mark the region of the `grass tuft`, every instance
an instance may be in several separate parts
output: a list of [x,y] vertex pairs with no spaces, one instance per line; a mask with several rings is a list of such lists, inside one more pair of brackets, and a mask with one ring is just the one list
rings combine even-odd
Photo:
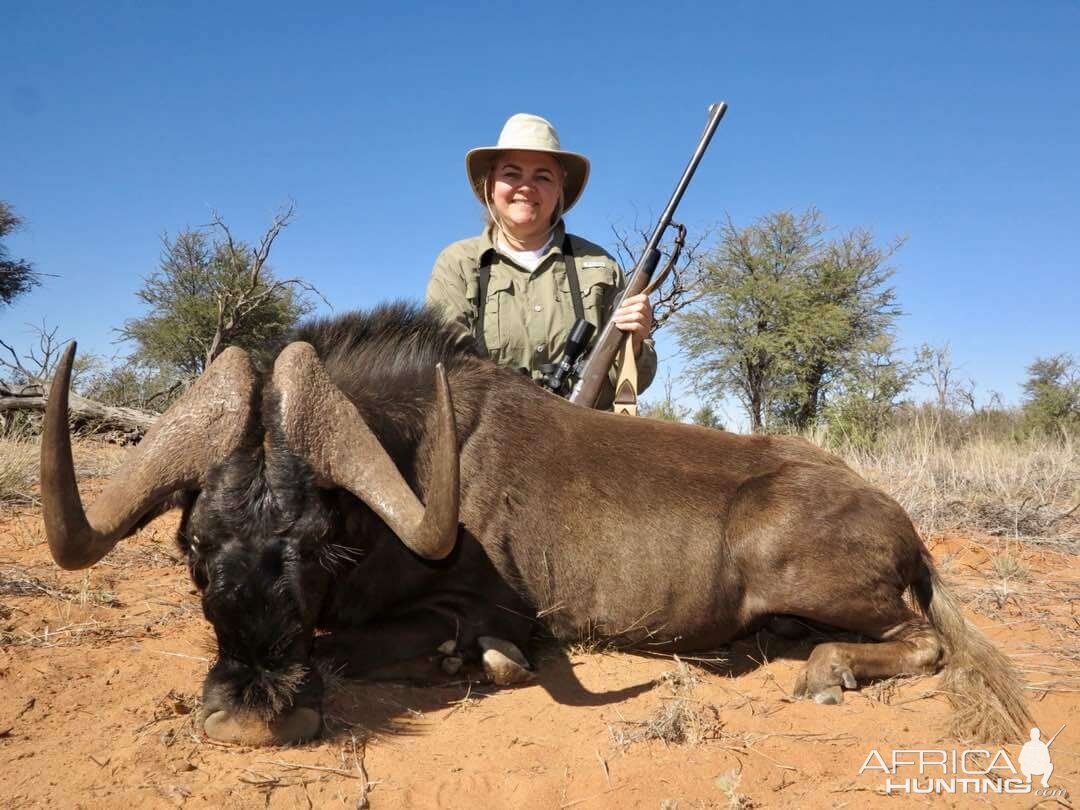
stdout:
[[670,695],[662,698],[661,703],[651,716],[643,720],[623,720],[609,726],[609,736],[613,745],[622,748],[642,741],[657,740],[666,744],[683,745],[695,745],[720,738],[722,726],[719,711],[715,705],[705,703],[693,697],[694,688],[700,680],[678,656],[673,656],[677,669],[660,674],[657,682],[668,687]]
[[33,487],[38,477],[39,452],[37,442],[16,438],[0,438],[0,505],[34,504],[36,500],[33,495]]

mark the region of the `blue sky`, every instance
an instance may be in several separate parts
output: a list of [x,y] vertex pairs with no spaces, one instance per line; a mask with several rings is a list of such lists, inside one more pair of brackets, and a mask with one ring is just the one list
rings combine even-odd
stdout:
[[[818,206],[838,229],[868,225],[880,238],[909,237],[896,259],[902,345],[949,343],[962,374],[1016,402],[1025,367],[1035,356],[1080,349],[1080,265],[1075,248],[1080,218],[1080,2],[1042,0],[1023,3],[544,3],[509,12],[510,4],[9,3],[0,36],[5,65],[0,91],[0,195],[27,219],[27,228],[7,242],[12,253],[57,276],[0,315],[0,339],[28,342],[25,324],[46,319],[89,350],[115,354],[113,328],[141,311],[133,293],[158,260],[161,234],[205,223],[216,208],[240,237],[257,238],[280,205],[294,199],[299,217],[276,243],[271,262],[280,274],[305,276],[341,311],[396,297],[421,298],[434,257],[445,244],[478,231],[482,219],[464,180],[463,152],[494,141],[506,116],[519,111],[539,113],[556,123],[566,147],[589,154],[594,168],[584,199],[568,218],[572,231],[609,245],[612,225],[646,219],[662,207],[699,134],[709,102],[725,99],[730,109],[679,211],[692,230],[731,216],[741,224],[771,210]],[[674,340],[660,339],[665,366],[680,367]]]

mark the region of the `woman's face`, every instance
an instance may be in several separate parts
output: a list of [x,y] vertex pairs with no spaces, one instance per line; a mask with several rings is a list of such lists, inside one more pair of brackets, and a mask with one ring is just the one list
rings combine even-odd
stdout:
[[510,151],[499,156],[495,162],[493,174],[492,203],[500,224],[514,239],[528,242],[547,235],[563,187],[564,171],[556,159],[546,153],[525,151]]

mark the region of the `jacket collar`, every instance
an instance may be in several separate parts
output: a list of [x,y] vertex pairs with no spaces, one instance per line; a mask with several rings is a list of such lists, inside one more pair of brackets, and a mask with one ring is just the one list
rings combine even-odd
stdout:
[[[484,228],[480,236],[480,248],[477,259],[482,262],[487,256],[489,252],[497,253],[494,243],[494,224],[490,223]],[[566,233],[565,222],[561,218],[555,228],[552,241],[545,258],[553,252],[561,253]]]

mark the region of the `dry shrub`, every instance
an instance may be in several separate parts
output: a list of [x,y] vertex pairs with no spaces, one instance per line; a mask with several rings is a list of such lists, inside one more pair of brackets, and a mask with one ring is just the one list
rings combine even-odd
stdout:
[[659,740],[666,744],[685,745],[694,745],[720,738],[722,725],[718,708],[714,705],[705,703],[693,697],[694,687],[700,680],[678,656],[674,656],[675,670],[662,673],[656,682],[667,686],[671,694],[662,698],[661,703],[649,718],[642,720],[623,720],[609,726],[609,734],[612,744],[618,747],[626,747],[634,743],[650,740]]
[[669,700],[665,700],[649,718],[642,720],[625,720],[609,726],[609,733],[612,743],[620,748],[642,741],[659,740],[667,744],[684,745],[696,745],[719,737],[721,725],[718,708],[711,704],[706,704],[680,697]]

